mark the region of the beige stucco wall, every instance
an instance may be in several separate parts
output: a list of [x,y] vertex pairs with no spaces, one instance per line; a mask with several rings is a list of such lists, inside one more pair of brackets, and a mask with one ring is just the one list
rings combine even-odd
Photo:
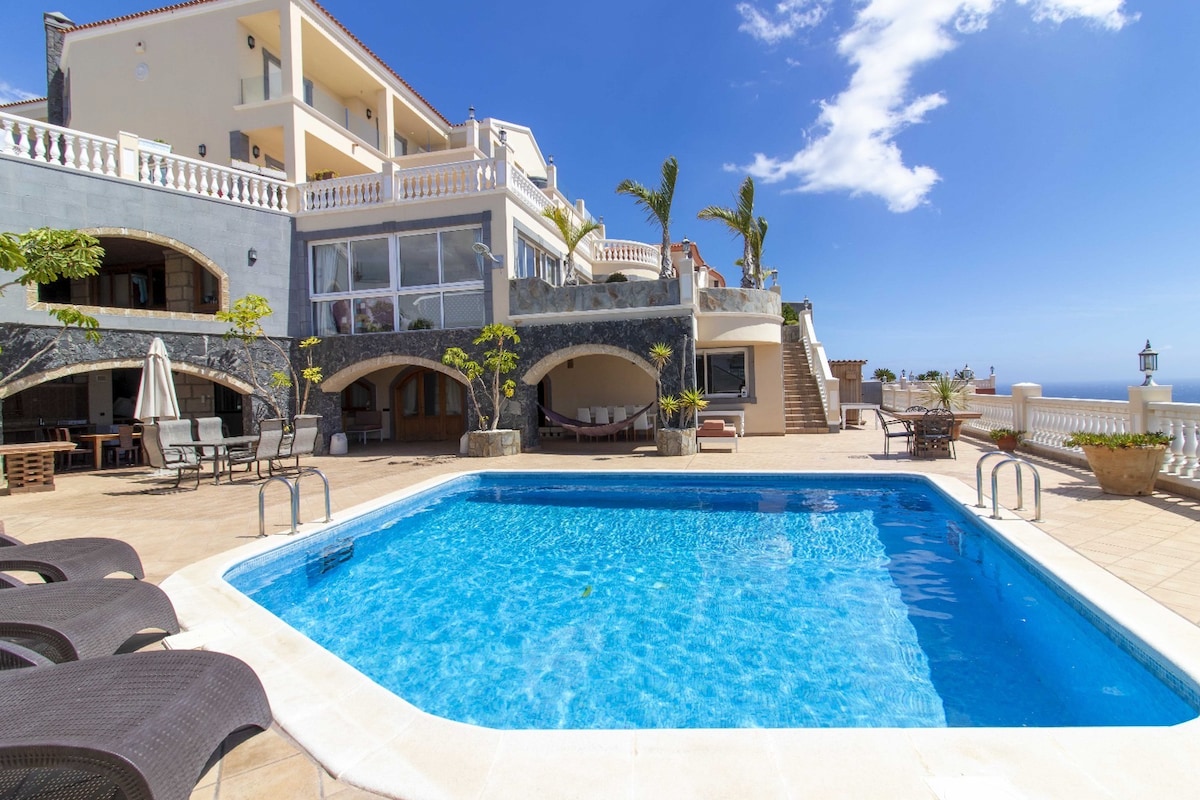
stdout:
[[785,431],[783,370],[782,365],[782,347],[778,344],[762,344],[753,347],[754,377],[754,396],[756,403],[745,406],[746,430],[749,435],[783,435]]
[[557,412],[574,418],[579,407],[626,405],[635,405],[639,408],[653,401],[655,393],[654,379],[643,370],[624,359],[612,356],[584,356],[559,365],[548,373],[550,407]]

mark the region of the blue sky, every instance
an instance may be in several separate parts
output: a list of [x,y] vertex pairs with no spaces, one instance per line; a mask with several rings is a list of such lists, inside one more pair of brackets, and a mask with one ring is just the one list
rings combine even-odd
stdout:
[[[812,298],[818,335],[833,359],[868,359],[866,371],[995,366],[1000,382],[1138,378],[1136,355],[1148,337],[1160,354],[1159,383],[1200,376],[1197,263],[1200,252],[1200,3],[1193,0],[695,0],[610,0],[602,4],[519,2],[403,3],[325,0],[323,5],[454,122],[476,113],[528,125],[559,166],[560,188],[606,222],[608,236],[657,243],[659,235],[631,200],[612,191],[624,177],[654,185],[668,154],[681,162],[671,234],[697,241],[707,261],[737,284],[740,246],[719,224],[695,219],[706,204],[730,205],[745,174],[757,177],[756,211],[770,220],[763,261],[778,271],[785,299]],[[7,1],[7,55],[0,67],[0,100],[45,93],[41,7]],[[161,6],[144,0],[62,0],[53,5],[79,24]]]

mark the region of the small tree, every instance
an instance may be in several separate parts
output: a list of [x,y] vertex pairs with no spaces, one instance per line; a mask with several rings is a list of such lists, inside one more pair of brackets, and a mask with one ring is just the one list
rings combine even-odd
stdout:
[[799,315],[795,308],[790,304],[786,303],[781,306],[781,314],[784,325],[795,325],[799,323]]
[[[698,423],[698,412],[705,409],[710,403],[704,398],[702,390],[696,388],[682,390],[679,398],[681,409],[681,427],[696,427]],[[689,426],[687,418],[690,412],[691,423]]]
[[884,383],[892,382],[896,380],[896,376],[894,372],[887,368],[879,368],[874,371],[873,378]]
[[[508,347],[509,343],[518,345],[520,338],[513,327],[499,323],[483,326],[480,335],[473,340],[474,345],[494,345],[484,351],[481,364],[460,347],[448,347],[442,358],[442,363],[459,371],[466,379],[472,404],[479,422],[478,430],[497,430],[502,409],[502,400],[514,396],[516,385],[512,379],[501,380],[502,376],[516,369],[518,355]],[[481,395],[490,401],[490,414],[485,414],[482,406]]]
[[[276,398],[274,390],[292,388],[298,415],[305,413],[311,387],[323,380],[322,368],[314,364],[313,348],[322,341],[317,337],[309,337],[301,341],[298,346],[304,352],[306,363],[298,375],[287,350],[281,343],[268,335],[260,322],[274,312],[263,296],[250,294],[235,301],[229,311],[218,312],[215,318],[232,326],[224,337],[238,339],[242,344],[249,368],[249,376],[259,395],[272,409],[278,418],[284,418],[286,414]],[[286,365],[286,370],[271,370],[264,379],[261,375],[267,370],[256,357],[251,346],[257,340],[263,341],[278,353]],[[304,384],[303,393],[300,387],[301,379]]]
[[731,233],[743,239],[743,256],[740,262],[743,274],[741,284],[742,288],[762,288],[762,273],[757,259],[761,254],[763,240],[766,234],[767,224],[765,218],[754,216],[754,197],[755,189],[752,177],[747,177],[740,186],[735,209],[710,205],[698,212],[698,218],[721,221]]
[[556,226],[566,245],[565,282],[573,285],[576,281],[574,261],[573,254],[584,237],[600,227],[599,223],[593,220],[586,220],[577,226],[572,219],[570,212],[565,206],[553,205],[543,210],[542,215],[550,220]]
[[646,210],[649,221],[658,223],[662,232],[662,243],[660,253],[660,279],[673,278],[674,270],[670,255],[671,242],[669,229],[671,208],[678,175],[678,162],[674,156],[670,156],[662,163],[660,186],[656,189],[651,189],[635,181],[628,179],[622,181],[616,188],[616,193],[629,195]]
[[[0,233],[0,271],[16,274],[12,279],[0,279],[0,297],[9,288],[16,286],[24,287],[49,284],[62,279],[80,279],[97,275],[105,252],[96,238],[75,230],[52,229],[44,227],[21,234]],[[12,381],[27,368],[59,344],[70,327],[77,327],[83,330],[88,341],[98,342],[100,338],[98,321],[75,308],[69,307],[50,310],[48,314],[62,324],[62,328],[53,339],[6,374],[0,376],[0,388]]]

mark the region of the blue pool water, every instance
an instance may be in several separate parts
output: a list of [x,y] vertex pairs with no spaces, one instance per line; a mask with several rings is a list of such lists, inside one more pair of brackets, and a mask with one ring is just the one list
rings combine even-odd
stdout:
[[1049,588],[977,522],[920,477],[745,475],[484,473],[467,476],[240,565],[225,576],[234,586],[363,673],[425,711],[454,720],[503,729],[1168,725],[1196,717],[1198,712]]

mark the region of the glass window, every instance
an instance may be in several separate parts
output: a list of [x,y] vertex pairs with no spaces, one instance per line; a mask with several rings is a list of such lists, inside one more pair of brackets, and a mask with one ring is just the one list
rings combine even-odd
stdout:
[[438,253],[438,234],[420,234],[399,237],[400,282],[403,287],[434,285],[439,284]]
[[351,262],[353,266],[352,275],[352,289],[356,291],[384,289],[391,287],[388,239],[382,238],[351,242],[350,251]]
[[350,287],[349,276],[349,262],[348,245],[344,243],[314,245],[313,250],[313,293],[318,294],[348,291]]
[[362,333],[389,332],[395,330],[393,301],[391,297],[376,298],[354,299],[355,332]]
[[484,296],[482,292],[460,292],[458,293],[445,293],[444,298],[444,328],[459,328],[482,327],[485,322]]
[[400,330],[428,328],[441,328],[441,295],[437,292],[432,293],[399,295],[398,300],[401,319]]
[[343,334],[348,334],[352,332],[350,315],[351,301],[346,299],[331,301],[313,303],[314,325],[314,334],[322,337]]
[[707,394],[740,395],[746,388],[746,351],[728,351],[724,352],[702,353],[697,355],[696,364],[698,386]]
[[443,277],[442,283],[457,283],[469,281],[478,281],[482,279],[482,256],[475,253],[472,248],[475,243],[481,240],[479,229],[446,231],[441,234]]

